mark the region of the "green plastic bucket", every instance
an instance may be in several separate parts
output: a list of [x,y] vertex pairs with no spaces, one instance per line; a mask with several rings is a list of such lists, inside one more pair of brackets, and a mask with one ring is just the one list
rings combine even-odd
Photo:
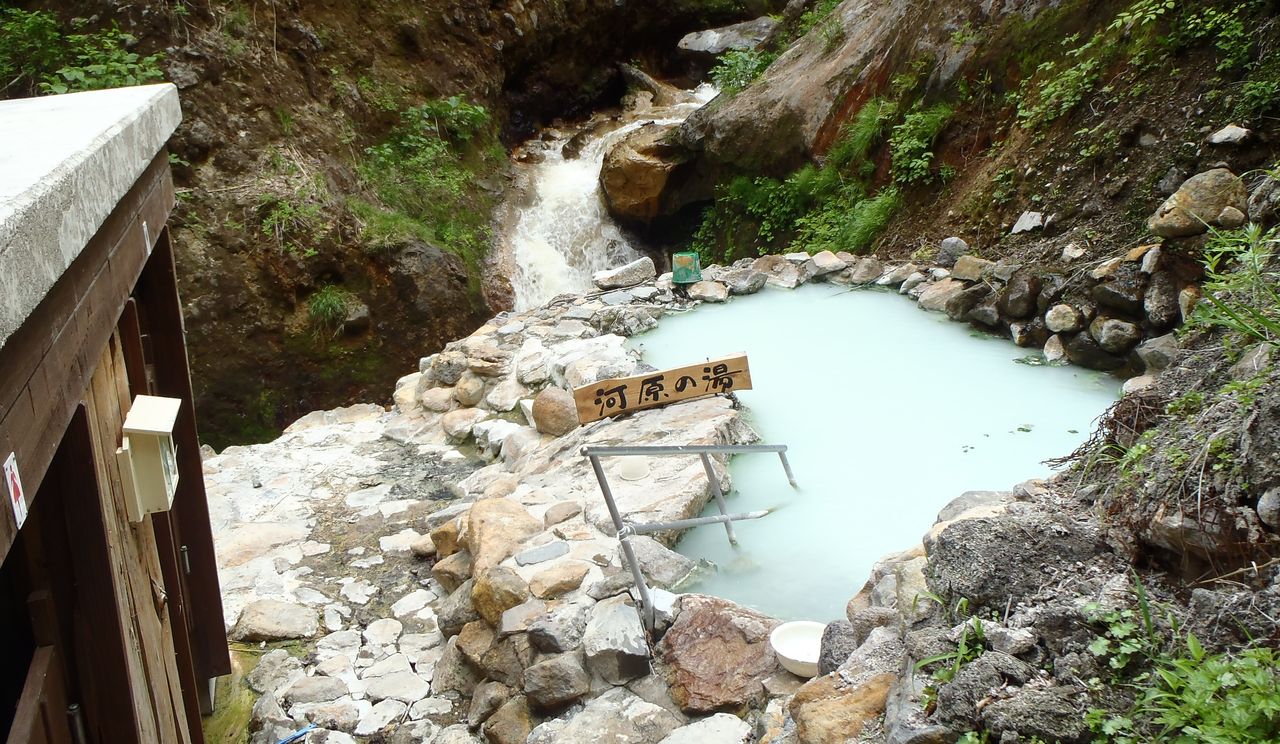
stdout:
[[692,284],[702,280],[699,255],[695,252],[680,252],[674,254],[672,258],[673,284]]

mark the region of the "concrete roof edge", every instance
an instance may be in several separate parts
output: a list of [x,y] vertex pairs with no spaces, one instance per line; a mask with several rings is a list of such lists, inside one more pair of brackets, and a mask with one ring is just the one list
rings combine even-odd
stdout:
[[[166,84],[73,94],[12,102],[0,125],[35,140],[47,150],[31,154],[0,152],[0,162],[16,162],[27,171],[13,178],[17,185],[0,186],[0,346],[17,330],[79,254],[172,135],[182,118],[176,86]],[[53,134],[41,128],[46,121]],[[56,143],[48,140],[61,134]]]

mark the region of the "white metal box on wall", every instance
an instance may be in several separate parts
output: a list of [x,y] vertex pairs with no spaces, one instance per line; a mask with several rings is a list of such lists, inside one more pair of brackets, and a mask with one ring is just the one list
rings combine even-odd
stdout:
[[172,435],[181,403],[181,399],[141,395],[135,398],[123,424],[123,442],[117,453],[130,521],[138,522],[147,514],[171,509],[178,480],[177,460]]

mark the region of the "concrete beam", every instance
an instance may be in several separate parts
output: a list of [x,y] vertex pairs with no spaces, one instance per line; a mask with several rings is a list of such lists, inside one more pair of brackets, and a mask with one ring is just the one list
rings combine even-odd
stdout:
[[[182,118],[176,89],[171,83],[0,102],[0,348],[19,327],[54,285],[171,136]],[[156,224],[151,233],[153,241],[162,226]]]

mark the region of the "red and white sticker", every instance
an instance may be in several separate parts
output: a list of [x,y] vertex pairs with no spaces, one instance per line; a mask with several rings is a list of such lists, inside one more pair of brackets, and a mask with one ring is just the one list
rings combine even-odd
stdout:
[[14,514],[17,528],[21,529],[27,517],[28,509],[16,462],[16,453],[11,453],[5,461],[3,466],[4,478],[10,504]]

